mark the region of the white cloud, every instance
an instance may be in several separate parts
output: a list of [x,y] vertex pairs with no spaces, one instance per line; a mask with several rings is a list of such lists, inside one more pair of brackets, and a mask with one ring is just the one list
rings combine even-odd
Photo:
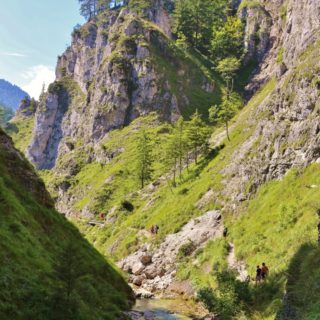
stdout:
[[26,55],[20,53],[12,52],[0,52],[0,55],[4,56],[19,57],[26,57]]
[[30,96],[35,98],[38,99],[42,89],[44,83],[46,87],[55,80],[55,75],[54,68],[53,68],[49,66],[42,65],[38,65],[33,67],[32,67],[27,70],[23,73],[21,75],[27,82],[26,84],[22,86],[22,89],[29,93]]

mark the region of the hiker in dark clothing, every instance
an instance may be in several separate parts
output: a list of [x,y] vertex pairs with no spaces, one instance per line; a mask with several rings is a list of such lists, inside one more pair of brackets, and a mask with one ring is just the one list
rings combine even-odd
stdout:
[[265,280],[269,272],[269,270],[265,263],[262,263],[261,274],[262,281],[263,280]]
[[228,235],[228,229],[229,228],[225,227],[223,232],[223,236],[225,239]]
[[262,274],[262,270],[258,264],[256,272],[256,284],[260,283],[261,282]]

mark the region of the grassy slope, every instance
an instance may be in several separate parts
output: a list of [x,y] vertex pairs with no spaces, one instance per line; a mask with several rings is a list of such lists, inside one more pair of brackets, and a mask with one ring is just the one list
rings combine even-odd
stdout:
[[[127,299],[130,295],[130,291],[124,281],[110,265],[82,238],[77,230],[62,216],[52,209],[51,202],[41,183],[25,160],[21,159],[4,148],[3,141],[8,141],[4,133],[0,131],[0,214],[1,227],[0,232],[0,266],[1,270],[0,279],[0,319],[69,319],[67,311],[71,304],[76,306],[79,312],[73,315],[80,319],[113,319],[118,314],[120,309],[128,307]],[[64,298],[66,281],[73,279],[71,286],[72,292],[70,296],[72,303],[68,304]]]
[[[292,170],[280,181],[272,181],[261,187],[255,197],[244,205],[240,217],[229,216],[225,217],[230,233],[230,240],[235,244],[237,257],[246,262],[250,275],[254,277],[256,265],[266,261],[271,268],[271,276],[267,284],[252,290],[254,301],[248,306],[251,311],[250,318],[259,319],[274,319],[276,314],[291,311],[290,319],[318,319],[320,301],[315,293],[319,284],[319,249],[317,245],[317,226],[318,220],[317,211],[320,207],[320,164],[313,164],[307,168],[299,170]],[[207,270],[218,271],[224,269],[226,265],[223,258],[226,254],[226,243],[222,240],[210,243],[205,249],[199,252],[194,263],[194,259],[188,259],[180,264],[178,276],[183,279],[190,279],[196,288],[200,288],[204,286],[216,286],[214,275]],[[316,60],[318,43],[308,49],[301,57],[302,62],[295,70],[293,76],[297,78],[306,77],[313,84],[316,79],[314,75]],[[245,115],[240,123],[234,127],[232,140],[237,143],[244,137],[239,135]],[[288,302],[282,307],[282,300],[285,288],[288,296]],[[229,159],[224,157],[225,150],[222,150],[220,158],[229,163]],[[236,145],[229,145],[234,151]],[[260,97],[261,93],[254,98]],[[284,91],[287,85],[285,82]]]
[[12,138],[15,144],[15,147],[22,152],[25,153],[31,141],[34,125],[34,117],[28,117],[30,118],[22,117],[15,117],[10,123],[9,127],[6,131]]
[[[111,134],[105,147],[111,150],[116,146],[124,148],[125,152],[116,157],[109,163],[104,166],[95,163],[85,166],[81,173],[75,177],[73,186],[69,192],[79,194],[87,192],[81,201],[76,204],[75,209],[81,209],[91,202],[94,207],[95,203],[98,208],[97,213],[106,212],[115,206],[119,207],[114,214],[117,219],[103,228],[89,227],[84,223],[79,222],[83,231],[88,237],[100,250],[106,254],[112,249],[112,255],[115,259],[119,259],[131,252],[142,242],[146,240],[140,230],[150,228],[152,224],[157,224],[161,227],[158,237],[155,241],[159,241],[169,233],[174,233],[193,217],[201,215],[205,210],[219,207],[219,202],[210,204],[201,211],[194,206],[197,202],[209,188],[218,191],[222,188],[221,181],[222,176],[220,172],[228,161],[230,161],[235,147],[249,136],[254,127],[247,128],[246,121],[252,111],[270,92],[274,87],[275,82],[271,81],[241,114],[235,121],[239,123],[232,133],[232,141],[213,159],[202,159],[199,166],[191,166],[189,172],[185,171],[182,180],[178,182],[178,186],[173,190],[164,182],[154,191],[147,188],[141,193],[136,191],[138,186],[138,181],[134,174],[134,165],[137,129],[143,127],[159,137],[155,149],[159,158],[166,142],[166,133],[159,134],[168,125],[152,126],[152,118],[141,118],[130,126],[122,130],[115,131]],[[121,203],[124,199],[131,202],[136,207],[132,213],[121,209]],[[108,195],[112,189],[111,196],[100,203],[92,199],[97,199],[96,194],[105,189]],[[162,175],[161,164],[157,163],[154,177]],[[106,182],[111,178],[113,179],[111,183]],[[142,195],[146,193],[150,195],[147,197]]]
[[[319,195],[319,188],[311,189],[305,187],[312,184],[319,185],[319,165],[314,165],[304,171],[298,172],[293,171],[281,181],[271,182],[261,188],[256,197],[250,201],[244,215],[235,221],[233,217],[226,217],[226,222],[229,226],[231,240],[235,243],[237,256],[247,263],[250,274],[253,275],[255,265],[265,260],[271,267],[271,281],[262,291],[254,292],[256,296],[264,297],[256,299],[250,307],[253,311],[252,318],[261,319],[273,319],[280,306],[287,274],[300,250],[311,241],[312,249],[316,238],[316,220],[315,209]],[[219,207],[219,201],[210,204],[201,211],[194,205],[209,188],[218,191],[222,188],[221,179],[221,171],[232,159],[233,152],[254,130],[255,124],[248,121],[253,111],[274,89],[275,81],[271,80],[251,101],[247,107],[234,120],[234,127],[231,134],[232,138],[214,159],[202,159],[200,165],[191,167],[190,172],[184,172],[183,179],[173,191],[164,183],[151,195],[155,202],[145,208],[147,201],[137,192],[125,197],[125,190],[130,182],[132,188],[137,187],[137,182],[132,181],[132,161],[134,157],[134,135],[128,132],[137,132],[134,125],[125,129],[127,139],[118,139],[124,132],[120,130],[115,133],[107,143],[116,144],[119,140],[127,142],[126,151],[105,167],[98,170],[95,177],[99,177],[99,181],[104,181],[110,174],[106,169],[127,168],[126,178],[118,180],[115,190],[122,193],[122,198],[114,197],[113,202],[126,199],[134,203],[135,209],[132,213],[119,210],[117,214],[120,218],[104,228],[89,227],[80,223],[82,230],[88,237],[104,254],[112,248],[112,257],[118,259],[129,253],[144,241],[149,241],[139,231],[157,223],[160,227],[160,233],[154,242],[159,242],[166,234],[175,232],[192,217],[199,215],[206,210]],[[218,271],[226,267],[225,257],[227,253],[227,243],[223,240],[218,240],[197,253],[195,264],[194,258],[181,260],[178,275],[181,279],[188,279],[198,288],[217,285],[215,279],[210,271]],[[313,278],[309,276],[309,281],[301,291],[300,284],[292,283],[289,288],[307,294],[316,280],[316,271]],[[300,261],[297,265],[309,263],[308,269],[317,270],[313,256],[318,252],[314,248],[306,256],[307,262]],[[92,173],[88,173],[86,179],[79,179],[85,184],[92,182]],[[146,117],[144,125],[155,132],[159,129],[151,125]],[[317,307],[317,299],[310,299],[310,311]],[[100,187],[98,185],[88,193],[88,200]],[[306,276],[304,269],[302,269],[302,277]],[[305,307],[300,312],[308,312]],[[158,175],[162,172],[157,170]]]
[[[273,181],[260,188],[255,198],[250,202],[245,214],[236,220],[230,219],[230,225],[231,237],[236,247],[238,258],[246,261],[250,274],[254,275],[255,266],[265,261],[269,264],[271,272],[269,283],[265,285],[263,296],[257,298],[257,306],[262,309],[262,315],[272,317],[280,305],[286,278],[290,279],[287,290],[289,295],[300,296],[292,305],[297,308],[297,312],[301,313],[299,319],[312,319],[311,313],[318,310],[320,301],[314,296],[315,288],[319,282],[320,268],[318,260],[312,258],[319,254],[319,250],[316,246],[318,217],[316,213],[320,206],[320,164],[314,164],[302,171],[292,170],[280,181]],[[317,187],[311,188],[312,184]]]

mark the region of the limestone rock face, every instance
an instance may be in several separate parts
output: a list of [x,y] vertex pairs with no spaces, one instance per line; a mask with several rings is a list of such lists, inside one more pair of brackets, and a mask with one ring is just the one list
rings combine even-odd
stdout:
[[245,50],[246,48],[245,64],[255,59],[257,62],[261,62],[269,49],[270,43],[270,32],[272,25],[272,20],[268,11],[261,6],[257,6],[255,7],[245,7],[239,11],[239,15],[241,19],[245,21]]
[[[109,131],[126,125],[138,117],[155,111],[161,120],[174,121],[191,106],[186,93],[182,91],[184,81],[189,86],[192,82],[193,70],[185,70],[185,63],[192,64],[191,60],[181,57],[178,49],[172,50],[169,16],[161,1],[156,0],[154,6],[146,9],[145,18],[141,18],[127,8],[106,12],[73,32],[72,44],[58,59],[56,70],[56,82],[50,86],[48,94],[42,98],[36,116],[36,125],[32,142],[28,151],[28,158],[40,169],[50,169],[56,166],[57,160],[70,150],[70,145],[92,145],[93,147],[106,136]],[[214,83],[194,65],[200,75],[200,83],[194,85],[205,94],[211,94],[214,90]],[[170,76],[172,72],[177,74],[177,78]]]
[[248,86],[248,90],[255,91],[264,83],[273,76],[280,73],[280,77],[287,68],[295,65],[300,54],[305,51],[308,46],[318,39],[320,24],[320,3],[316,0],[305,1],[293,0],[286,1],[282,0],[274,0],[270,1],[260,0],[250,5],[247,3],[240,4],[239,16],[244,21],[246,28],[245,44],[247,49],[246,60],[254,57],[259,65],[252,80]]
[[49,93],[46,97],[45,101],[41,101],[39,108],[40,110],[36,113],[35,126],[34,132],[36,133],[32,142],[32,143],[27,152],[28,157],[32,162],[37,164],[38,168],[43,169],[51,169],[53,166],[58,153],[58,149],[59,143],[62,137],[62,133],[61,122],[66,111],[67,97],[67,93],[60,91],[57,93]]

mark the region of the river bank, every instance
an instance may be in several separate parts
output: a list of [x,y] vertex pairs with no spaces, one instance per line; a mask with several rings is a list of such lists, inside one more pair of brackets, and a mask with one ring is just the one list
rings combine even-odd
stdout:
[[132,311],[127,314],[132,318],[132,320],[183,320],[200,319],[204,319],[206,314],[204,310],[200,307],[196,305],[193,301],[188,301],[180,299],[169,300],[163,299],[138,299],[135,306]]

